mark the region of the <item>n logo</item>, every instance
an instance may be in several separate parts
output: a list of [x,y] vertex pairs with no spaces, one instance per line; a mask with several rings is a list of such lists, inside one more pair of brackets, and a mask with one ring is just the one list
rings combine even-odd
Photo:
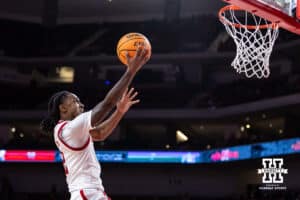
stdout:
[[288,174],[288,169],[286,169],[282,168],[283,164],[283,159],[281,158],[274,158],[276,159],[268,158],[263,158],[262,161],[263,168],[262,169],[258,169],[258,174],[263,174],[262,181],[264,183],[283,183],[283,178],[282,174]]

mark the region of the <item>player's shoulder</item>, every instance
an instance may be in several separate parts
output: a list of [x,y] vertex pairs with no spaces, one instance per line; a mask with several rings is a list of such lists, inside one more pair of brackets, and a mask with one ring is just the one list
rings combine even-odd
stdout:
[[77,116],[72,120],[71,119],[70,123],[82,122],[83,121],[90,120],[91,114],[91,110],[90,110],[86,112],[84,112],[82,113]]
[[59,120],[55,126],[54,128],[54,132],[57,132],[58,131],[67,125],[68,121],[63,120]]

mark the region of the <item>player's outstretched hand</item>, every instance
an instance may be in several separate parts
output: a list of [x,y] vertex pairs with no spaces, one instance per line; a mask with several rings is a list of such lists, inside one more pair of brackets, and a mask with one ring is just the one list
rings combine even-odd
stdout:
[[135,99],[138,94],[138,92],[133,88],[131,88],[128,92],[128,88],[127,88],[119,102],[117,104],[117,110],[122,113],[126,113],[132,105],[139,103],[140,101],[139,99]]

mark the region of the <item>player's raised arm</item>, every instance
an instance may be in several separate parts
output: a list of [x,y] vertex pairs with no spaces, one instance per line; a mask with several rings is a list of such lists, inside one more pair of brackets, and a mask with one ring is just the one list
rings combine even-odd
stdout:
[[115,112],[106,120],[99,124],[98,126],[94,127],[89,131],[94,141],[102,141],[106,139],[112,132],[118,124],[124,115],[129,109],[132,105],[136,104],[140,101],[139,100],[134,98],[139,94],[132,88],[128,91],[127,88],[121,99],[117,104],[117,108]]
[[91,124],[93,126],[95,126],[101,122],[111,110],[115,107],[117,103],[120,99],[122,95],[128,87],[131,82],[136,74],[140,69],[149,59],[149,55],[148,50],[144,49],[143,47],[139,47],[137,51],[135,56],[131,58],[130,58],[127,53],[127,60],[128,66],[126,71],[122,77],[109,92],[106,96],[103,101],[98,104],[92,109]]

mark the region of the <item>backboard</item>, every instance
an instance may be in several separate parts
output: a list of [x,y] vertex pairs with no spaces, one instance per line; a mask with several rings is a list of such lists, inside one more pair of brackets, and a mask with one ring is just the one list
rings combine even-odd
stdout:
[[268,20],[272,22],[278,23],[279,26],[289,31],[300,35],[300,0],[223,0],[228,3],[239,7],[260,17]]

